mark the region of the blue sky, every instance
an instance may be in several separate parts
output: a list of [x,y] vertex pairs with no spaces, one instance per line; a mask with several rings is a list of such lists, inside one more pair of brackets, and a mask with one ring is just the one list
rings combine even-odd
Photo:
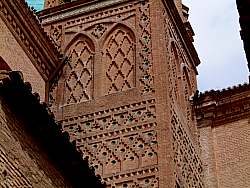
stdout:
[[41,10],[43,7],[44,0],[26,0],[30,6],[32,6],[37,10]]
[[[248,73],[247,64],[239,31],[238,15],[235,0],[183,0],[183,3],[190,8],[190,20],[196,35],[194,44],[197,50],[202,63],[198,68],[199,75],[198,78],[198,86],[200,91],[215,89],[220,89],[246,82],[248,81]],[[33,6],[38,10],[42,9],[43,5],[43,0],[28,0],[28,3]]]

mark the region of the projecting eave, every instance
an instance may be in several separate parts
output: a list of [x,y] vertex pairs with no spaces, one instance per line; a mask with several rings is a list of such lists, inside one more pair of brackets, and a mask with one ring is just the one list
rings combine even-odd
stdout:
[[15,37],[17,41],[23,49],[44,80],[47,81],[59,62],[60,55],[54,44],[43,30],[37,17],[31,8],[29,8],[25,0],[10,0],[6,1],[0,1],[0,16]]
[[104,188],[106,186],[101,181],[100,177],[95,175],[94,168],[88,167],[88,161],[83,159],[81,154],[77,151],[75,143],[71,143],[67,132],[63,132],[61,125],[55,121],[54,116],[45,103],[41,103],[38,94],[32,92],[31,84],[24,82],[21,72],[2,70],[0,72],[0,102],[7,105],[13,117],[17,117],[20,121],[24,122],[22,131],[31,136],[36,142],[39,149],[43,150],[47,158],[55,168],[56,168],[72,187]]
[[219,90],[215,90],[207,91],[203,93],[198,93],[194,96],[193,101],[195,112],[199,127],[209,126],[212,124],[206,124],[207,121],[211,121],[214,123],[211,125],[223,125],[227,122],[230,122],[244,118],[249,117],[250,111],[250,85],[246,83],[241,85],[235,86],[225,89]]

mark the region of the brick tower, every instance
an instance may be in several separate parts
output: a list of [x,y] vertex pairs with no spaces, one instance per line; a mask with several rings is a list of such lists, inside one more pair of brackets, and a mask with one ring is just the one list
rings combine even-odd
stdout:
[[48,99],[57,119],[62,122],[64,130],[69,132],[71,140],[76,142],[77,147],[101,176],[110,188],[123,188],[142,187],[155,188],[192,187],[203,187],[201,174],[202,170],[199,156],[200,152],[195,120],[190,100],[196,89],[196,66],[200,63],[192,42],[192,31],[189,24],[180,13],[181,3],[177,0],[178,10],[172,0],[81,0],[65,3],[59,0],[45,0],[45,10],[39,13],[43,26],[64,56],[64,60],[58,67],[56,72],[51,77]]

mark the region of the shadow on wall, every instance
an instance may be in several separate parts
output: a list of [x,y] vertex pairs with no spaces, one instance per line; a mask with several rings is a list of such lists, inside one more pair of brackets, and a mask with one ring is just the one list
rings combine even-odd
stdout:
[[11,71],[11,69],[1,56],[0,57],[0,72],[2,70]]

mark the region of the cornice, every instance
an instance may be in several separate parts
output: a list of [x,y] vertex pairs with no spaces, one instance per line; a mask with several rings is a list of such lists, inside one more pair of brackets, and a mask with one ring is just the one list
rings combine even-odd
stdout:
[[250,114],[250,85],[248,84],[241,85],[235,86],[231,88],[215,91],[214,90],[199,94],[198,96],[194,97],[194,105],[198,127],[211,126],[217,126],[242,119],[244,118],[248,118]]
[[72,18],[72,16],[85,14],[97,10],[116,5],[122,3],[129,2],[133,2],[130,0],[101,0],[103,1],[97,0],[93,0],[89,1],[85,0],[80,0],[68,3],[67,3],[50,8],[42,10],[43,11],[38,12],[39,19],[41,20],[43,25],[45,25],[51,22],[55,22],[69,18]]
[[206,101],[213,100],[218,101],[222,101],[220,100],[227,98],[225,97],[230,97],[239,95],[243,95],[245,91],[246,92],[248,93],[250,90],[250,84],[247,83],[241,84],[230,87],[220,90],[213,90],[207,91],[200,93],[198,92],[194,97],[194,102],[197,104],[201,104],[205,102]]
[[45,81],[48,81],[49,77],[54,71],[59,61],[60,54],[59,53],[55,46],[44,31],[41,26],[37,17],[32,10],[28,7],[27,3],[23,0],[13,1],[15,0],[7,0],[9,1],[0,0],[0,15],[1,17],[15,37],[18,42],[22,47],[31,60],[33,64],[39,72]]

